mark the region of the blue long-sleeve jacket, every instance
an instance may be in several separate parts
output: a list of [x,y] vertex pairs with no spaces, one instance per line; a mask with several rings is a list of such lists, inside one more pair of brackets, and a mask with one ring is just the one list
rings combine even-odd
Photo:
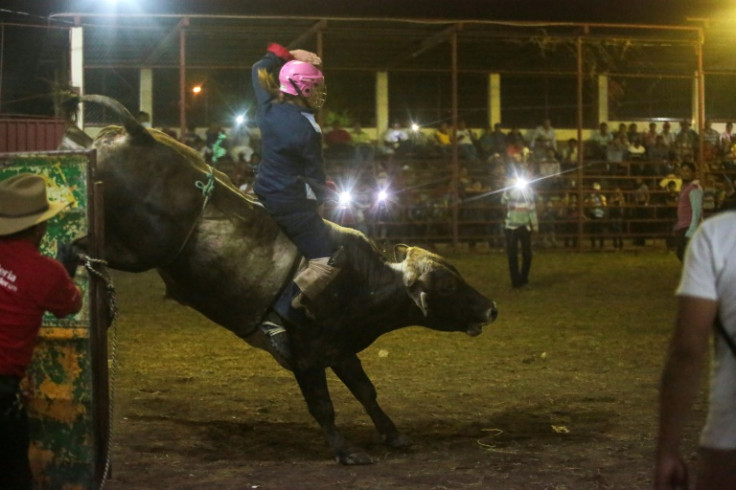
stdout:
[[[277,73],[286,61],[277,54],[289,53],[279,45],[272,45],[266,55],[252,67],[252,81],[258,104],[257,121],[261,134],[261,161],[257,170],[254,191],[270,211],[279,213],[294,211],[311,207],[324,200],[326,188],[326,181],[322,151],[322,134],[311,110],[288,103],[281,103],[262,87],[258,79],[258,70],[265,69],[270,73]],[[315,183],[307,188],[304,180]]]

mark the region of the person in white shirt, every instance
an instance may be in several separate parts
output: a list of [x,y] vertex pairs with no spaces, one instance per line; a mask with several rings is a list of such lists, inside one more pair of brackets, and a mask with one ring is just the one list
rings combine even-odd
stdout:
[[659,428],[655,463],[654,490],[689,488],[687,464],[682,455],[681,444],[687,420],[698,393],[703,370],[709,357],[711,335],[715,335],[707,419],[700,437],[695,489],[700,490],[736,489],[736,346],[733,341],[736,330],[736,260],[736,211],[725,211],[705,221],[695,233],[687,250],[677,294],[677,317],[667,359],[662,376],[660,395]]

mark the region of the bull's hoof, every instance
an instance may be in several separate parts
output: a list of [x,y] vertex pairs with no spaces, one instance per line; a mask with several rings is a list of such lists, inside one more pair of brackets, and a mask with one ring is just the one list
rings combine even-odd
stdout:
[[412,446],[413,442],[410,438],[405,435],[401,433],[397,433],[390,436],[385,436],[383,441],[385,445],[395,449],[406,449]]
[[361,450],[356,448],[345,450],[339,452],[336,457],[337,462],[344,465],[364,465],[373,464],[374,460],[367,454]]

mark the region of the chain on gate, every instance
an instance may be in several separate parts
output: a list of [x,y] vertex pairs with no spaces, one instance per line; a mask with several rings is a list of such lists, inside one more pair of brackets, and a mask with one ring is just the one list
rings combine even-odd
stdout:
[[111,464],[111,447],[113,435],[113,420],[115,400],[115,386],[117,370],[117,334],[116,321],[118,314],[118,310],[114,285],[107,269],[107,262],[100,259],[96,259],[83,255],[83,265],[89,274],[93,275],[105,283],[105,290],[107,294],[109,322],[108,329],[112,329],[112,336],[110,344],[110,361],[108,366],[109,404],[108,415],[109,419],[104,470],[101,479],[99,489],[103,489],[108,478]]

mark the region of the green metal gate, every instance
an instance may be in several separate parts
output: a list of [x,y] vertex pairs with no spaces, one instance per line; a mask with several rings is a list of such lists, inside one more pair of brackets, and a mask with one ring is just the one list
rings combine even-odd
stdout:
[[[45,315],[31,366],[23,383],[31,426],[31,444],[30,457],[36,488],[62,489],[79,489],[98,488],[106,471],[109,427],[109,411],[106,328],[100,307],[105,285],[101,278],[90,274],[82,266],[74,280],[83,293],[84,307],[79,313],[59,320],[49,313]],[[95,169],[95,152],[75,153],[0,154],[0,179],[27,172],[40,175],[46,179],[49,199],[71,201],[73,206],[49,222],[47,235],[41,245],[42,253],[54,257],[59,243],[69,242],[86,235],[90,240],[90,255],[99,257],[102,244],[102,187],[91,180]]]

